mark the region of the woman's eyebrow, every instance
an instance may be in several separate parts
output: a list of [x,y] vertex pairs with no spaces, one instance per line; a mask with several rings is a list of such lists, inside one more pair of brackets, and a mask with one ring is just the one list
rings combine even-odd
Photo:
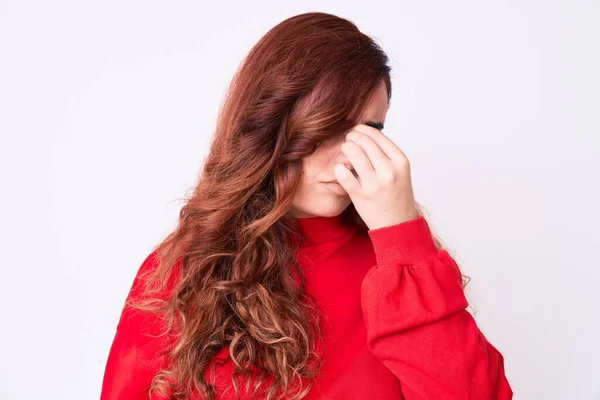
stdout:
[[368,121],[367,121],[363,124],[370,126],[379,130],[383,130],[384,128],[384,124],[380,122]]

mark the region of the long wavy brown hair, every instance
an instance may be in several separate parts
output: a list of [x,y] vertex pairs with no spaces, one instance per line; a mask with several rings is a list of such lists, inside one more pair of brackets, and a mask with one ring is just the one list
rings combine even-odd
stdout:
[[[215,386],[204,378],[213,358],[224,346],[235,366],[230,383],[237,393],[240,389],[233,376],[252,377],[253,391],[261,398],[302,399],[310,388],[311,378],[318,374],[321,363],[315,350],[315,343],[320,340],[319,317],[313,301],[304,291],[303,274],[295,259],[299,229],[289,212],[301,174],[302,159],[312,153],[325,140],[344,133],[360,122],[361,112],[380,83],[384,81],[391,101],[391,82],[388,58],[375,39],[361,32],[353,22],[328,13],[310,12],[291,17],[276,25],[261,38],[241,63],[222,102],[210,149],[193,190],[185,197],[176,228],[155,248],[157,268],[150,270],[145,278],[145,296],[129,305],[160,315],[165,324],[165,333],[173,336],[172,346],[164,349],[170,363],[153,378],[151,390],[171,399],[188,399],[194,391],[211,400],[215,398]],[[175,271],[176,280],[167,297],[160,295]],[[368,229],[356,212],[347,212],[365,233]],[[444,247],[439,238],[432,233],[438,249]],[[423,215],[423,208],[417,203],[419,214]]]

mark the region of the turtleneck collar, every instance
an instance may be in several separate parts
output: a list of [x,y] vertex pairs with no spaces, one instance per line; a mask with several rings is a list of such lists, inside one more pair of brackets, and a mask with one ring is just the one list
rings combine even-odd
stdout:
[[300,243],[300,247],[304,247],[340,239],[346,236],[353,230],[354,226],[349,220],[349,210],[348,208],[339,214],[334,216],[316,216],[303,218],[299,217],[294,217],[301,229],[302,238]]

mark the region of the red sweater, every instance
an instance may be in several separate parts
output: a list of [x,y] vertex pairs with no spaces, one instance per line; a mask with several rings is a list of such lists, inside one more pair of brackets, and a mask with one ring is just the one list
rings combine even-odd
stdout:
[[[380,399],[384,400],[457,399],[512,399],[513,393],[505,375],[503,356],[484,336],[467,310],[467,301],[461,287],[461,277],[456,263],[446,250],[436,250],[427,222],[423,217],[395,225],[372,230],[365,234],[347,224],[341,214],[334,217],[298,218],[304,233],[297,259],[307,275],[307,290],[320,305],[324,348],[322,370],[305,400],[327,399],[336,400]],[[148,399],[147,389],[153,375],[166,361],[156,355],[162,344],[150,336],[161,331],[152,317],[124,307],[108,357],[100,400],[135,400]],[[229,382],[233,366],[225,347],[216,359],[223,361],[217,369],[217,399],[234,400],[233,392],[219,393]],[[154,252],[145,259],[128,296],[136,296],[139,286],[139,273],[154,265]]]

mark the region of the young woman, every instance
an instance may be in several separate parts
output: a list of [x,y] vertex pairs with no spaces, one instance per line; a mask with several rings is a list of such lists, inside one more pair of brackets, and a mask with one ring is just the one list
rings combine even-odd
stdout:
[[128,399],[386,399],[511,399],[513,393],[505,376],[503,356],[482,334],[468,310],[464,292],[465,280],[453,258],[432,233],[413,194],[409,162],[403,151],[382,132],[391,96],[390,69],[386,55],[375,42],[349,21],[326,13],[313,12],[294,16],[275,26],[253,47],[236,74],[220,111],[214,139],[195,189],[182,208],[177,228],[145,258],[134,281],[121,316],[106,365],[101,400]]

